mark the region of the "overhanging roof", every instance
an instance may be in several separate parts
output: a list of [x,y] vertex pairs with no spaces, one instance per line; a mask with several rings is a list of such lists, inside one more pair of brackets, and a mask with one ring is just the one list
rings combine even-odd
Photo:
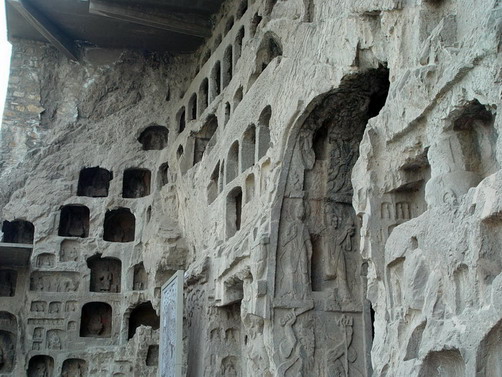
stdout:
[[219,8],[223,0],[42,0],[6,0],[8,35],[9,39],[16,38],[50,42],[70,58],[78,60],[78,47],[81,43],[106,48],[121,48],[140,49],[152,51],[192,52],[203,43],[205,37],[210,35],[211,29],[210,18]]

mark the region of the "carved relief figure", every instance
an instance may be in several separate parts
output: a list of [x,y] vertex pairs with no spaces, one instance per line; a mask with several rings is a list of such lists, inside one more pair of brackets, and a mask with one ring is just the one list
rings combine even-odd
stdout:
[[56,332],[49,332],[48,334],[48,338],[47,343],[48,349],[53,349],[58,350],[62,348],[61,345],[61,341],[59,337]]
[[[312,254],[312,247],[309,230],[304,222],[306,214],[303,200],[298,200],[290,204],[290,218],[282,231],[280,252],[279,256],[280,264],[279,262],[280,276],[279,284],[282,293],[289,297],[306,298],[311,289],[310,274],[310,262]],[[295,279],[290,278],[294,275]]]

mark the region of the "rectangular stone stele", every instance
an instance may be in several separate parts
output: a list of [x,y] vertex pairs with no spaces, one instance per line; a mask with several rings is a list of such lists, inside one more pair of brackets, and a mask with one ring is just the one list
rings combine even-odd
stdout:
[[159,377],[182,377],[183,349],[182,331],[183,323],[183,281],[184,271],[179,270],[163,285],[161,298],[160,335]]

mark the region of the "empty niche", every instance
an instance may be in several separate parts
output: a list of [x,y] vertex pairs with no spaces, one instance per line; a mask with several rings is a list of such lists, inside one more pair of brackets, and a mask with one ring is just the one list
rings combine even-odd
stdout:
[[229,45],[226,49],[224,54],[223,61],[223,65],[222,88],[226,88],[230,82],[232,78],[233,74],[233,49],[232,45]]
[[179,111],[176,118],[177,118],[178,128],[178,133],[182,133],[184,131],[186,124],[186,120],[185,107],[182,107]]
[[236,16],[238,20],[239,19],[244,15],[248,8],[248,0],[242,0],[237,10]]
[[457,149],[461,155],[456,158],[459,170],[464,170],[476,174],[480,180],[495,172],[498,168],[495,153],[495,147],[497,139],[497,134],[493,126],[494,122],[494,116],[484,105],[480,104],[478,100],[473,100],[462,109],[459,115],[454,118],[453,127],[459,148]]
[[270,147],[270,120],[272,115],[272,111],[270,106],[266,106],[262,111],[260,115],[258,123],[257,136],[258,142],[257,140],[258,145],[257,152],[257,160],[261,159],[267,152]]
[[60,249],[60,261],[63,262],[76,261],[78,260],[79,252],[79,245],[78,241],[72,240],[65,240],[61,242]]
[[80,205],[66,205],[61,208],[60,221],[58,235],[60,236],[75,237],[79,237],[83,238],[88,236],[89,230],[89,218],[90,214],[89,210],[86,206]]
[[147,289],[148,281],[148,276],[144,267],[143,262],[139,263],[134,266],[133,275],[133,290],[139,291]]
[[89,337],[104,338],[111,337],[112,327],[112,309],[109,304],[102,302],[91,302],[84,305],[82,309],[80,331],[80,337]]
[[224,33],[226,34],[231,30],[234,25],[235,21],[234,22],[234,17],[230,17],[226,24]]
[[234,100],[233,98],[234,105],[233,103],[234,110],[235,112],[235,110],[242,100],[243,98],[243,88],[241,85],[237,90],[235,94],[234,95]]
[[12,372],[15,362],[16,337],[14,333],[4,330],[0,330],[0,374]]
[[211,73],[211,101],[215,99],[221,92],[221,62],[217,61],[214,66]]
[[209,82],[207,78],[205,78],[202,82],[199,89],[199,108],[200,114],[208,107],[209,103]]
[[250,26],[250,31],[251,37],[254,37],[256,33],[257,29],[260,24],[262,20],[262,17],[256,12],[253,16]]
[[143,150],[162,150],[167,146],[168,142],[168,135],[169,131],[166,127],[158,125],[149,125],[146,129],[142,131],[138,139],[138,140],[142,145]]
[[277,0],[266,0],[265,5],[265,14],[270,15],[274,7],[277,2]]
[[264,37],[259,47],[257,52],[255,64],[255,68],[254,72],[251,77],[250,84],[251,85],[273,60],[277,57],[282,56],[282,48],[279,42],[269,33],[264,36]]
[[15,296],[17,280],[17,272],[13,270],[3,269],[5,270],[0,270],[0,297],[11,297]]
[[219,193],[219,189],[218,187],[219,183],[220,169],[220,162],[218,162],[213,171],[210,177],[210,182],[207,188],[208,205],[209,204],[210,204],[215,200]]
[[408,344],[406,350],[406,354],[403,361],[405,361],[417,358],[422,340],[423,333],[426,327],[427,322],[425,321],[414,329],[409,339]]
[[502,376],[502,321],[499,321],[497,325],[493,327],[480,344],[477,355],[477,362],[476,377],[497,377]]
[[45,355],[36,355],[29,360],[27,374],[28,377],[53,377],[54,364],[54,360],[51,356]]
[[121,291],[121,262],[119,259],[106,257],[102,259],[100,255],[96,255],[87,259],[87,265],[90,270],[90,292],[112,292],[117,293]]
[[203,159],[202,158],[207,148],[208,153],[216,143],[216,138],[215,134],[218,127],[218,121],[216,115],[210,115],[207,119],[204,124],[201,128],[199,132],[193,134],[194,142],[194,165]]
[[38,254],[36,261],[36,266],[42,268],[47,268],[54,267],[55,263],[55,255],[50,253],[43,253],[39,255]]
[[130,339],[135,335],[136,329],[140,326],[149,326],[155,330],[159,328],[160,320],[152,306],[151,302],[149,300],[148,302],[142,303],[136,306],[131,312],[129,318],[128,335],[128,339]]
[[213,48],[213,52],[217,49],[220,44],[222,40],[222,34],[219,34],[215,39]]
[[236,187],[229,193],[227,197],[226,210],[226,237],[227,239],[233,236],[236,232],[240,230],[241,226],[242,217],[242,191],[241,187]]
[[123,185],[123,190],[122,194],[123,198],[138,198],[146,196],[150,194],[151,178],[151,173],[148,169],[136,168],[132,168],[124,170]]
[[158,365],[159,357],[159,346],[157,345],[150,345],[148,348],[147,354],[145,362],[147,366],[156,366]]
[[109,189],[110,182],[113,178],[112,172],[98,166],[99,167],[85,168],[81,170],[79,176],[77,192],[77,196],[98,197],[107,197]]
[[235,141],[231,146],[228,153],[227,157],[226,168],[226,182],[227,184],[237,177],[238,173],[239,151],[239,142]]
[[134,241],[135,235],[135,218],[128,208],[118,208],[118,209],[107,211],[105,215],[104,226],[104,234],[103,238],[105,241],[116,242],[130,242]]
[[50,350],[60,350],[63,348],[62,345],[62,339],[64,336],[64,332],[61,330],[52,329],[54,330],[51,330],[47,331],[46,340],[46,348]]
[[242,26],[239,31],[235,39],[234,46],[234,65],[235,65],[241,56],[242,52],[243,41],[245,36],[245,30],[244,26]]
[[465,376],[465,363],[459,351],[455,349],[450,350],[446,350],[430,352],[425,358],[423,362],[419,377],[461,377]]
[[9,243],[13,243],[32,244],[34,239],[34,227],[32,223],[24,220],[15,220],[10,222],[8,221],[4,221],[2,226],[2,230],[3,234],[2,242]]
[[225,167],[225,163],[224,159],[221,163],[220,168],[219,180],[218,185],[218,193],[220,193],[223,191],[224,185],[224,177]]
[[71,359],[66,359],[63,363],[62,368],[61,377],[83,377],[87,376],[87,361],[80,359],[73,358]]
[[188,104],[188,110],[189,120],[194,120],[196,119],[198,114],[197,109],[197,104],[198,106],[197,99],[197,94],[194,93],[191,97]]
[[255,157],[256,135],[256,129],[255,125],[249,125],[245,132],[242,139],[241,152],[241,172],[242,172],[251,167],[255,164]]
[[247,204],[250,200],[251,201],[255,194],[255,178],[254,174],[250,174],[246,179],[245,183],[246,193],[246,202]]
[[231,112],[231,106],[229,102],[226,102],[225,104],[224,113],[225,111],[224,120],[224,124],[225,126],[228,122],[230,118]]
[[157,179],[158,185],[158,189],[160,189],[169,183],[169,167],[168,162],[164,163],[159,167]]

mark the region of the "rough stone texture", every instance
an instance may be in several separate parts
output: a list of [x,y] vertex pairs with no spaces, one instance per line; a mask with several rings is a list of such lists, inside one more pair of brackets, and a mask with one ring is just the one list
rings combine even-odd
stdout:
[[[35,225],[33,253],[30,268],[1,272],[0,374],[37,376],[156,376],[159,338],[157,320],[161,287],[177,269],[185,269],[184,371],[188,377],[305,376],[502,376],[502,282],[502,228],[500,118],[502,70],[502,6],[497,0],[474,3],[462,0],[346,0],[256,0],[243,7],[239,0],[224,3],[209,41],[192,57],[87,49],[82,64],[71,63],[41,43],[16,41],[8,103],[22,89],[23,106],[31,97],[35,111],[9,107],[2,130],[1,204],[3,220],[25,219]],[[77,196],[81,169],[99,167],[113,174],[105,191],[102,176],[88,180],[87,196]],[[138,174],[124,184],[125,170],[152,173]]]

